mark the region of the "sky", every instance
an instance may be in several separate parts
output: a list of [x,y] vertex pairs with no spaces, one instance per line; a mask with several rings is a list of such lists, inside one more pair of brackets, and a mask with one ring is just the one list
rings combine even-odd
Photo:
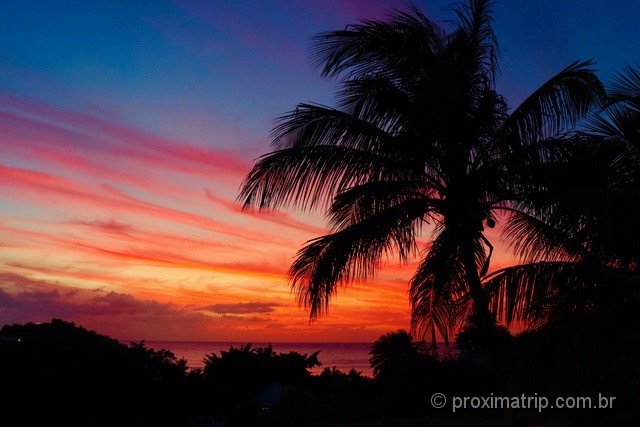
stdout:
[[[307,311],[299,307],[284,277],[297,251],[305,242],[326,232],[321,212],[303,215],[288,211],[259,215],[241,211],[236,199],[240,185],[257,157],[270,151],[269,133],[276,117],[303,102],[333,103],[334,83],[323,80],[309,64],[309,40],[319,32],[341,29],[362,19],[379,19],[392,9],[406,9],[408,2],[386,0],[138,1],[7,0],[0,2],[0,324],[46,322],[57,317],[117,339],[255,342],[371,342],[387,332],[411,326],[406,287],[417,261],[402,266],[392,258],[371,282],[340,290],[327,315],[310,324]],[[637,33],[638,1],[504,1],[494,4],[495,29],[501,48],[501,74],[496,85],[514,107],[546,80],[576,60],[594,59],[599,76],[605,81],[624,65],[640,65],[640,38]],[[447,29],[450,1],[422,0],[413,3]],[[494,270],[514,262],[496,233],[489,236],[498,249],[493,262]]]

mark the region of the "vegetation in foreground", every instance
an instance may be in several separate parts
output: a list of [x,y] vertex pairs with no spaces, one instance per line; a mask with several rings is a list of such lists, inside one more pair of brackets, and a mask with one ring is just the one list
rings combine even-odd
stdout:
[[[407,425],[530,426],[552,421],[578,426],[632,426],[640,422],[640,403],[638,361],[640,347],[623,341],[598,341],[597,335],[581,341],[565,340],[566,327],[528,333],[506,340],[491,354],[461,351],[455,356],[439,359],[429,354],[403,330],[383,335],[371,347],[371,362],[375,375],[372,379],[355,371],[345,372],[326,367],[319,375],[311,375],[311,368],[320,365],[319,354],[277,353],[270,347],[253,347],[249,344],[206,356],[204,369],[191,369],[170,351],[147,348],[143,342],[124,345],[110,338],[56,318],[49,323],[4,326],[0,331],[0,374],[6,394],[2,403],[22,425],[58,424],[68,426],[247,426],[358,426]],[[449,396],[530,396],[594,396],[598,393],[616,397],[614,409],[561,411],[465,409],[452,413],[450,404],[441,409],[433,409],[430,398],[435,392]],[[623,336],[635,336],[635,343],[640,342],[637,332],[629,326],[640,319],[640,309],[616,316]],[[596,328],[602,320],[597,317],[580,319]],[[465,343],[474,340],[467,335]]]

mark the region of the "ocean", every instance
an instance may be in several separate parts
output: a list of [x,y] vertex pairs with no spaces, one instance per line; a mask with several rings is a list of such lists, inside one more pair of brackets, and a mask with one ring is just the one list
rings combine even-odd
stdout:
[[[291,351],[309,355],[319,350],[318,360],[323,364],[310,370],[314,374],[318,374],[325,368],[335,368],[345,373],[352,369],[359,371],[362,375],[373,376],[373,370],[369,363],[370,351],[372,343],[361,342],[345,343],[330,343],[288,342],[278,343],[271,343],[275,353],[287,353]],[[248,343],[245,342],[197,342],[175,341],[145,341],[145,345],[156,350],[170,350],[176,357],[186,359],[188,368],[204,368],[204,357],[214,352],[219,356],[221,351],[227,351],[232,346],[237,348]],[[455,350],[442,343],[437,343],[438,349],[443,354],[455,354]],[[267,347],[270,343],[251,343],[253,347]],[[129,341],[122,341],[123,344],[129,344]]]
[[[313,369],[312,374],[319,374],[325,367],[334,368],[347,373],[351,368],[360,371],[363,375],[372,376],[372,369],[369,363],[369,353],[372,343],[299,343],[271,343],[274,351],[280,353],[286,353],[293,351],[309,355],[319,350],[318,358],[322,365]],[[203,368],[205,355],[213,353],[220,355],[220,351],[227,351],[231,346],[236,347],[247,344],[243,342],[193,342],[171,341],[144,341],[145,345],[156,350],[164,349],[172,352],[176,357],[185,359],[189,368]],[[270,343],[251,343],[253,347],[266,347]],[[128,344],[130,342],[122,342]]]

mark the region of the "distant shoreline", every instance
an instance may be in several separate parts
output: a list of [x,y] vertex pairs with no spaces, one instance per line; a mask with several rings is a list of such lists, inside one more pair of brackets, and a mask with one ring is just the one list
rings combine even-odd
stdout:
[[[228,341],[183,341],[143,340],[146,346],[155,350],[166,350],[171,352],[179,359],[185,359],[190,369],[203,368],[205,357],[213,353],[219,356],[221,351],[227,351],[232,347],[236,348],[250,344],[252,348],[262,348],[271,345],[274,351],[278,353],[287,353],[292,351],[309,355],[319,351],[318,359],[323,365],[312,369],[312,373],[319,374],[326,368],[334,368],[343,372],[349,372],[352,368],[366,376],[373,376],[373,370],[370,364],[370,351],[373,343],[367,342],[246,342],[238,341],[234,342]],[[142,341],[129,341],[119,340],[122,344],[137,343]],[[445,343],[438,343],[439,347],[445,348]]]

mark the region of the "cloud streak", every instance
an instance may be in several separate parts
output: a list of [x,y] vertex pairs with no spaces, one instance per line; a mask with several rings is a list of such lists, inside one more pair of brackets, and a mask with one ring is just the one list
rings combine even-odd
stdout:
[[208,177],[215,171],[241,176],[250,169],[250,162],[239,158],[224,150],[202,148],[186,141],[175,141],[158,137],[154,135],[97,118],[88,114],[76,112],[39,102],[8,96],[0,96],[0,129],[4,138],[0,139],[0,143],[4,145],[16,144],[16,139],[39,145],[52,145],[69,150],[82,150],[89,154],[98,152],[111,157],[137,161],[152,167],[161,167],[185,173],[198,173]]
[[207,306],[201,308],[200,311],[206,311],[219,314],[238,314],[261,313],[270,313],[275,311],[276,307],[280,307],[282,304],[263,302],[249,302],[245,303],[241,302],[240,303],[230,304],[215,304]]

